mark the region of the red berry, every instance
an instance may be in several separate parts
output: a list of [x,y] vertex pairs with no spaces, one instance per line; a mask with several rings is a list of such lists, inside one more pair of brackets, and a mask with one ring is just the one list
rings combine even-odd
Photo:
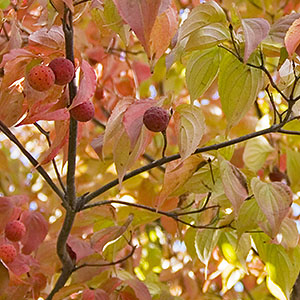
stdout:
[[15,220],[8,223],[7,224],[5,228],[5,235],[8,240],[16,242],[16,241],[20,241],[25,234],[26,230],[25,224],[21,222],[22,221]]
[[0,257],[5,263],[9,263],[13,262],[17,254],[17,252],[14,246],[10,244],[4,244],[0,245]]
[[94,117],[95,109],[93,103],[90,101],[86,101],[81,104],[71,109],[70,112],[71,116],[76,120],[81,122],[85,122],[89,121]]
[[55,75],[55,84],[60,85],[64,85],[69,83],[73,78],[75,73],[74,64],[68,59],[62,57],[54,59],[50,62],[49,67],[51,68]]
[[45,91],[51,88],[54,84],[55,80],[55,76],[52,70],[52,69],[47,66],[43,65],[39,65],[34,67],[29,71],[28,76],[28,81],[31,87],[36,90],[39,91]]
[[156,132],[160,132],[166,130],[167,127],[169,122],[169,116],[168,111],[160,107],[151,107],[144,113],[143,120],[144,125],[151,131]]

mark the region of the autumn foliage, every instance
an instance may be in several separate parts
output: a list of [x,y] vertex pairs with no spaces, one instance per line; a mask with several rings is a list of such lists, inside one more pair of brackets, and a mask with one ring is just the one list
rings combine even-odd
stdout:
[[117,0],[56,0],[48,1],[26,0],[4,1],[0,2],[0,97],[0,299],[51,299],[114,300],[263,299],[298,300],[300,293],[299,201],[300,135],[300,6],[298,1],[283,1]]

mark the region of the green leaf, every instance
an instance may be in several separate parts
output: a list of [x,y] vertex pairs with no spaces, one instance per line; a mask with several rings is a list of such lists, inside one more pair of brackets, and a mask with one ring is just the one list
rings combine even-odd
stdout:
[[186,76],[187,86],[190,93],[191,100],[194,100],[201,96],[209,87],[218,74],[220,61],[221,61],[222,53],[221,48],[217,47],[213,47],[213,48],[205,50],[195,51],[188,61],[186,71]]
[[257,172],[263,165],[268,155],[269,154],[274,151],[274,149],[269,143],[265,137],[260,136],[250,140],[246,143],[245,149],[243,155],[243,159],[245,163],[246,166],[252,171]]
[[241,120],[248,111],[254,102],[262,86],[263,78],[261,70],[254,69],[242,63],[234,56],[230,53],[226,53],[221,62],[219,76],[219,92],[221,100],[222,108],[227,120],[227,131]]
[[281,300],[285,300],[289,299],[289,295],[296,280],[300,269],[300,250],[299,246],[288,252],[280,245],[269,244],[269,238],[264,234],[256,234],[252,236],[253,239],[260,257],[266,265],[266,270],[268,274],[267,281],[267,286],[270,291],[276,298]]
[[182,104],[177,106],[176,110],[180,115],[180,124],[179,147],[179,152],[182,160],[184,160],[190,156],[197,148],[201,140],[205,130],[205,120],[201,108],[193,105],[186,104]]
[[266,217],[270,225],[271,232],[269,233],[271,237],[275,237],[278,232],[279,232],[280,226],[283,220],[287,215],[290,207],[292,203],[292,192],[289,187],[285,184],[280,182],[267,183],[263,182],[257,178],[252,178],[251,183],[251,187],[259,206]]
[[125,45],[129,44],[128,43],[129,35],[129,29],[128,25],[124,25],[121,17],[118,12],[117,8],[112,0],[105,0],[104,3],[104,9],[103,14],[106,22],[109,28],[110,28],[118,34],[119,34],[121,38]]
[[251,199],[247,201],[244,201],[240,208],[236,223],[237,232],[238,236],[241,236],[245,231],[254,230],[258,228],[259,223],[267,219],[266,218],[263,214],[258,205],[257,201],[255,199]]
[[187,43],[185,49],[186,51],[190,51],[200,49],[204,49],[212,47],[222,42],[230,39],[230,34],[228,28],[224,24],[218,23],[213,23],[198,29],[198,30],[195,31],[190,35]]
[[291,187],[294,192],[298,192],[300,188],[299,174],[300,166],[300,153],[289,149],[287,149],[287,174],[289,179],[291,183]]
[[188,17],[184,22],[180,29],[178,41],[180,41],[194,32],[209,24],[214,23],[226,23],[226,16],[223,10],[215,1],[210,1],[205,3],[201,4],[192,10]]
[[0,9],[4,10],[5,9],[10,5],[10,0],[1,0],[0,3]]
[[279,232],[273,242],[277,244],[281,244],[285,249],[294,248],[298,245],[299,237],[297,226],[294,220],[289,218],[285,218],[282,223]]
[[218,242],[221,232],[220,230],[203,229],[202,231],[198,230],[195,237],[195,247],[197,255],[201,262],[205,264],[206,266],[206,273],[207,271],[208,263],[210,259],[212,253]]

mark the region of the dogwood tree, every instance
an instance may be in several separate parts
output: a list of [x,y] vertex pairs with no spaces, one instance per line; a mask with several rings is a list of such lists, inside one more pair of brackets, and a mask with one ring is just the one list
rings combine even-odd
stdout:
[[0,152],[0,299],[105,299],[139,300],[162,299],[299,299],[300,283],[297,279],[300,268],[299,226],[300,110],[300,4],[296,1],[272,1],[126,0],[1,0],[1,9]]

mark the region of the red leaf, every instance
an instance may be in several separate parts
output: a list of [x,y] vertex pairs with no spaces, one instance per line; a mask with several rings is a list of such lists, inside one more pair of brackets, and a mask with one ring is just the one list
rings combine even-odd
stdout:
[[287,32],[284,40],[287,51],[290,56],[294,54],[296,51],[296,50],[300,43],[300,18],[296,20],[295,20],[290,27]]
[[73,100],[72,105],[68,108],[71,109],[90,99],[94,95],[96,88],[97,83],[96,80],[96,75],[93,68],[90,65],[87,61],[83,60],[81,66],[81,71],[80,82],[77,94]]
[[243,18],[242,23],[245,39],[245,40],[244,62],[248,62],[247,61],[252,53],[257,47],[267,36],[270,30],[270,25],[268,21],[264,19],[260,18],[253,18],[249,19],[244,19]]
[[67,143],[68,139],[69,125],[69,121],[67,120],[63,120],[65,121],[56,121],[55,126],[55,137],[49,149],[41,155],[40,160],[40,164],[45,164],[51,161],[58,153],[64,146]]
[[123,234],[127,229],[133,219],[133,215],[130,214],[128,218],[125,223],[121,226],[114,226],[105,228],[93,234],[91,238],[91,242],[92,246],[97,252],[102,252],[103,248],[107,243],[116,239],[123,235]]
[[10,217],[12,214],[14,206],[11,200],[10,201],[10,197],[0,197],[0,231],[2,231],[6,225],[7,222],[9,221]]
[[25,58],[30,59],[28,58],[32,59],[35,57],[36,57],[33,53],[23,48],[19,49],[13,49],[9,52],[5,54],[4,55],[0,65],[1,68],[5,66],[6,63],[13,60],[18,57],[22,57],[24,60]]
[[134,61],[132,64],[132,67],[137,77],[138,83],[140,84],[141,82],[146,80],[152,76],[151,71],[149,65],[146,64],[138,61]]
[[103,159],[103,155],[101,154],[103,154],[102,149],[103,151],[104,134],[102,134],[96,138],[93,139],[91,143],[91,145],[95,152],[96,152],[100,159]]
[[83,258],[92,254],[95,253],[95,252],[86,241],[80,239],[72,236],[71,235],[68,239],[68,244],[71,248],[76,254],[76,260],[78,261]]
[[102,283],[102,289],[108,293],[109,294],[110,294],[114,291],[115,291],[116,288],[121,285],[122,281],[121,279],[120,281],[120,279],[116,277],[111,277],[113,278],[109,278],[103,285]]
[[153,100],[146,99],[148,100],[140,100],[135,102],[129,106],[124,114],[123,119],[124,129],[125,127],[126,132],[129,137],[132,149],[134,147],[136,143],[141,132],[141,129],[143,125],[143,116],[145,111],[152,106],[154,106],[156,102]]
[[149,291],[145,284],[137,279],[130,279],[123,281],[134,290],[136,297],[140,300],[150,300],[152,299]]
[[37,261],[31,256],[25,255],[21,253],[19,253],[13,262],[7,264],[8,267],[10,271],[14,273],[15,275],[19,276],[26,273],[30,271],[30,266],[33,265],[38,265]]
[[113,0],[121,16],[124,20],[133,30],[143,46],[149,57],[150,57],[150,38],[151,32],[155,22],[157,16],[162,13],[169,7],[171,0],[155,0],[157,1],[149,0]]
[[45,27],[39,30],[32,33],[29,37],[29,44],[35,43],[51,48],[56,49],[60,49],[64,47],[65,40],[64,38],[64,34],[62,28],[59,26],[54,25],[49,29]]
[[32,124],[40,120],[53,121],[62,120],[66,120],[70,118],[69,112],[67,108],[63,108],[56,110],[53,111],[52,108],[56,105],[59,100],[56,101],[51,103],[44,103],[44,99],[39,101],[35,102],[33,106],[30,109],[26,117],[22,122],[18,124],[18,126],[26,124]]
[[42,214],[36,211],[30,212],[32,211],[24,211],[22,215],[21,216],[21,221],[25,224],[26,228],[26,233],[22,240],[21,241],[23,245],[22,252],[25,254],[29,254],[33,251],[37,249],[40,244],[42,243],[46,236],[48,232],[48,224]]
[[82,296],[82,300],[109,300],[109,298],[108,294],[104,291],[100,289],[96,289],[94,290],[84,290]]
[[151,52],[150,57],[155,57],[156,61],[163,55],[165,51],[168,47],[172,38],[176,32],[178,25],[178,15],[176,7],[174,3],[166,10],[158,16],[153,27],[151,32],[150,47]]

